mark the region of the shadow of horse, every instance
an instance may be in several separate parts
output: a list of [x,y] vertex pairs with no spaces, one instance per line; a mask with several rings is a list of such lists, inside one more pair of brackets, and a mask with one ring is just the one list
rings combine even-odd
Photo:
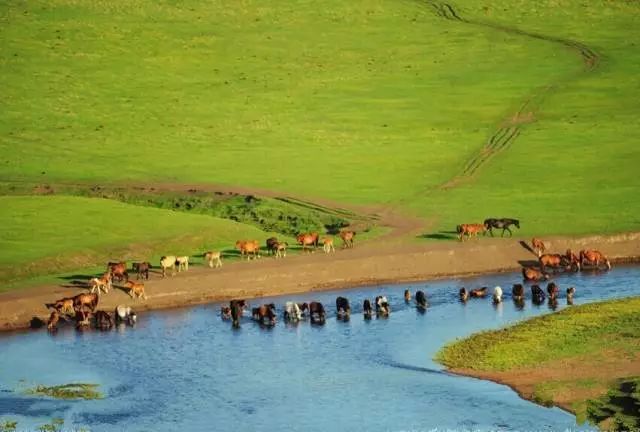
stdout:
[[539,261],[537,260],[518,260],[518,263],[523,267],[539,267]]
[[528,243],[522,240],[518,242],[523,248],[527,250],[534,255],[537,256],[537,254]]
[[455,231],[438,231],[440,232],[419,235],[417,238],[437,240],[457,240],[458,238],[458,233]]

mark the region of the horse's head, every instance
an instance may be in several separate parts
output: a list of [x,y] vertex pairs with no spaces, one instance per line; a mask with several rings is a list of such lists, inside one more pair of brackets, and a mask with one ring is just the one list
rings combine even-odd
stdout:
[[520,229],[520,224],[519,220],[515,219],[514,218],[514,222],[513,220],[515,226],[519,229]]

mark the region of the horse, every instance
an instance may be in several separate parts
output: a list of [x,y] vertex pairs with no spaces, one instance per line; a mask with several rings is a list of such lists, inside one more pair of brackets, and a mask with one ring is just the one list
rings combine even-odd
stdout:
[[349,231],[343,230],[345,231],[340,231],[339,235],[343,242],[343,248],[353,248],[354,244],[354,239],[356,235],[356,231]]
[[222,265],[221,256],[221,252],[219,251],[208,251],[204,254],[204,258],[210,268],[214,268],[214,261],[215,263],[215,268],[221,267]]
[[375,299],[376,316],[388,316],[390,312],[390,307],[386,296],[377,296]]
[[176,257],[174,256],[162,256],[160,260],[160,264],[162,271],[162,277],[164,278],[166,275],[166,269],[171,268],[172,272],[171,275],[173,276],[175,275],[176,263]]
[[90,323],[89,319],[91,315],[91,311],[87,311],[82,308],[79,308],[75,310],[76,329],[81,330],[86,327],[87,327],[91,324]]
[[372,308],[371,303],[369,299],[365,299],[363,303],[363,315],[365,319],[371,319],[373,315],[373,311]]
[[231,300],[229,306],[231,310],[232,326],[237,329],[240,325],[240,320],[242,316],[242,312],[246,304],[244,300]]
[[260,247],[257,240],[240,240],[236,242],[236,248],[240,250],[241,256],[246,255],[248,262],[253,254],[254,259],[260,257],[259,250],[260,252]]
[[278,243],[278,239],[275,237],[271,237],[267,239],[265,243],[268,254],[273,254],[277,251],[276,246]]
[[510,230],[510,226],[513,225],[519,229],[520,229],[520,224],[519,220],[515,219],[506,218],[496,219],[494,218],[484,219],[484,225],[493,238],[493,228],[502,229],[501,237],[505,236],[504,235],[505,231],[509,231],[510,237],[512,236],[512,231]]
[[55,331],[57,328],[57,324],[59,321],[59,316],[58,312],[55,310],[51,312],[49,319],[47,323],[47,329],[50,331]]
[[74,297],[67,297],[55,301],[54,303],[45,303],[45,307],[55,309],[59,314],[62,313],[70,315],[74,312]]
[[425,293],[421,290],[416,291],[415,299],[416,305],[418,309],[422,309],[423,310],[427,308],[427,301]]
[[134,325],[137,320],[137,316],[135,312],[130,308],[132,307],[122,305],[118,305],[114,311],[115,322],[118,324],[123,323],[127,323],[130,325]]
[[326,315],[324,307],[320,302],[314,302],[309,303],[309,312],[311,323],[316,324],[324,324],[326,320]]
[[549,277],[549,275],[537,269],[529,267],[526,267],[522,269],[523,280],[528,281],[534,281],[547,280]]
[[514,284],[512,288],[512,296],[515,301],[520,301],[524,299],[525,291],[524,293],[524,288],[522,284]]
[[180,256],[176,257],[176,264],[178,267],[178,272],[179,272],[183,271],[181,270],[188,271],[189,267],[189,257],[187,256]]
[[286,257],[286,251],[288,246],[288,242],[277,242],[275,246],[275,258],[282,258]]
[[545,293],[544,292],[540,287],[539,285],[532,285],[531,289],[532,291],[532,300],[534,304],[540,304],[544,301],[545,297]]
[[129,289],[129,295],[133,298],[142,298],[147,301],[147,297],[145,293],[145,288],[143,283],[134,282],[132,281],[128,281],[125,285],[125,287]]
[[411,293],[407,288],[404,292],[404,299],[405,303],[409,303],[411,300]]
[[299,234],[296,238],[298,243],[302,245],[303,253],[307,248],[307,246],[312,246],[317,249],[319,238],[319,234],[314,232],[315,233],[305,233]]
[[322,240],[323,246],[323,250],[326,254],[327,253],[335,252],[334,242],[333,238],[325,238]]
[[459,295],[460,301],[465,302],[467,301],[469,297],[469,292],[465,289],[467,288],[462,287],[459,291]]
[[559,254],[544,254],[539,257],[539,261],[540,267],[543,272],[545,271],[546,267],[550,267],[555,270],[563,268],[568,269],[570,268],[570,263],[568,263],[567,257]]
[[230,306],[222,306],[220,310],[220,314],[222,319],[224,320],[228,320],[231,319],[231,310]]
[[126,262],[122,261],[123,262],[109,262],[107,265],[107,272],[111,274],[111,278],[115,280],[117,278],[118,281],[122,281],[124,279],[126,282],[128,279],[128,275],[127,271]]
[[275,325],[276,321],[275,309],[275,305],[273,303],[267,304],[252,309],[252,318],[262,324],[265,324],[265,319],[267,320],[266,325]]
[[344,297],[339,296],[336,300],[336,304],[337,318],[345,321],[349,321],[351,310],[348,299]]
[[98,278],[94,278],[90,279],[89,284],[91,288],[90,292],[93,293],[97,291],[98,296],[101,290],[104,291],[105,294],[108,293],[111,286],[111,278],[110,273],[105,273],[102,277]]
[[84,308],[84,306],[88,306],[91,312],[94,312],[99,300],[98,294],[94,293],[83,293],[77,295],[73,297],[73,306],[75,311]]
[[601,262],[605,264],[608,270],[611,270],[611,266],[610,262],[600,251],[594,250],[581,250],[579,254],[579,260],[582,267],[585,263],[591,265],[595,265],[596,269],[598,269]]
[[494,289],[492,299],[494,304],[498,304],[502,302],[502,298],[503,294],[502,288],[500,286],[496,286]]
[[457,230],[459,236],[459,240],[462,241],[465,235],[469,238],[474,237],[478,238],[478,233],[486,233],[486,227],[482,224],[461,224],[456,227],[456,232]]
[[101,310],[97,310],[94,315],[95,319],[95,325],[96,329],[103,330],[109,330],[113,327],[114,323],[113,319],[110,314]]
[[486,286],[485,287],[477,288],[470,290],[469,295],[470,293],[470,297],[481,298],[486,296],[488,289]]
[[550,300],[555,300],[557,297],[559,292],[559,288],[558,287],[554,282],[550,282],[547,286],[547,292]]
[[568,305],[572,305],[573,303],[573,298],[576,292],[575,287],[570,287],[566,289],[567,303]]
[[532,248],[536,253],[539,258],[545,251],[546,249],[545,243],[541,240],[537,238],[533,237],[535,238],[532,238],[531,243]]
[[152,267],[151,263],[144,261],[145,262],[140,262],[132,263],[132,271],[136,271],[136,279],[138,279],[142,278],[146,280],[150,279],[149,278],[149,272]]
[[285,302],[285,309],[283,315],[284,320],[287,322],[296,322],[302,320],[302,312],[300,306],[296,302],[290,301]]
[[[580,261],[578,257],[578,256],[575,255],[571,249],[567,249],[565,255],[566,258],[569,263],[570,268],[572,271],[576,271],[580,271],[581,267]],[[575,266],[575,270],[574,270],[574,266]]]

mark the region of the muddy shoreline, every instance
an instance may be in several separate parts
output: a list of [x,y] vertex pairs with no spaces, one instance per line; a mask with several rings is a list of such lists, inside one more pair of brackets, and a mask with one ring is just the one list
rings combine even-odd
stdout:
[[[460,278],[483,274],[517,271],[524,265],[535,264],[537,257],[525,245],[529,240],[518,238],[487,238],[462,242],[420,243],[395,243],[381,246],[375,241],[358,245],[354,249],[340,250],[333,254],[324,254],[321,250],[311,254],[293,256],[278,260],[266,256],[259,260],[228,263],[218,270],[194,265],[189,271],[162,279],[155,271],[146,285],[148,301],[134,300],[119,288],[101,296],[99,308],[110,312],[119,304],[131,305],[138,311],[166,309],[228,300],[232,298],[253,298],[318,291],[353,288],[368,285],[393,284],[449,278]],[[67,285],[42,286],[0,294],[0,332],[29,328],[32,317],[46,319],[49,313],[44,304],[66,296],[71,296],[87,290],[81,286]],[[640,232],[607,236],[591,236],[579,238],[545,238],[549,251],[562,252],[568,248],[575,250],[590,248],[602,250],[614,263],[640,262]]]

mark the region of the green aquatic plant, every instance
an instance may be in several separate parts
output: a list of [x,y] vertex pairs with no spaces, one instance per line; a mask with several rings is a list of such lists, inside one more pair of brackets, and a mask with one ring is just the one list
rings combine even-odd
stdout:
[[83,399],[87,400],[102,399],[103,395],[97,390],[98,384],[80,383],[71,383],[67,384],[54,386],[45,386],[39,385],[26,391],[27,394],[46,396],[61,399]]
[[64,424],[64,420],[60,418],[55,418],[50,421],[52,422],[39,426],[37,430],[41,432],[59,432],[63,429],[61,429]]
[[0,432],[12,432],[16,431],[17,425],[17,421],[7,420],[6,420],[1,423],[0,424]]

